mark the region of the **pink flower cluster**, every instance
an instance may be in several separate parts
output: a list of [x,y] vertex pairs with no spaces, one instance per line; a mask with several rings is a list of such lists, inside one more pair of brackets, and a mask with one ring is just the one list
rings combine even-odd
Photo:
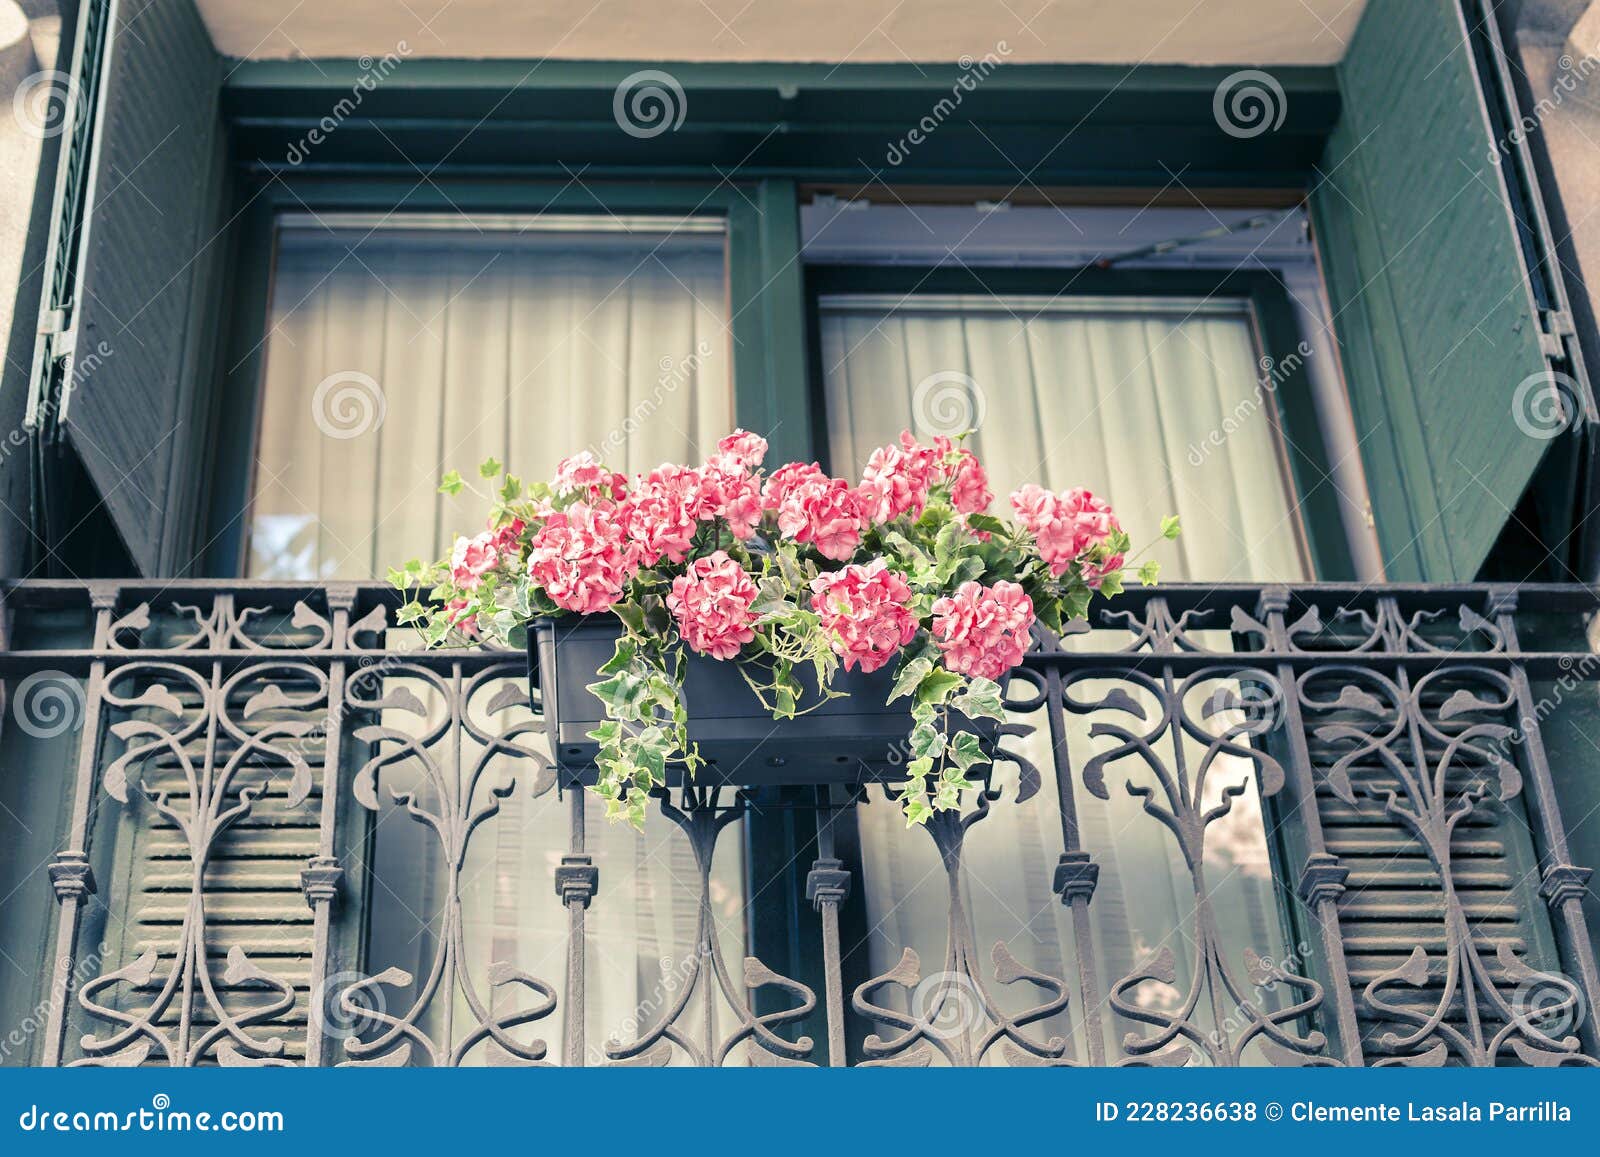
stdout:
[[878,558],[868,563],[849,565],[836,572],[821,575],[812,581],[812,608],[820,617],[824,628],[831,634],[833,651],[842,658],[846,671],[858,665],[864,673],[875,671],[889,663],[916,634],[919,619],[910,607],[911,591],[906,578],[889,568],[885,560]]
[[1035,617],[1032,601],[1020,585],[1002,580],[988,587],[976,581],[964,582],[953,595],[943,597],[934,602],[932,635],[950,671],[997,680],[1023,659]]
[[450,564],[452,582],[460,589],[468,591],[475,590],[481,585],[483,577],[498,566],[502,560],[514,560],[518,550],[520,537],[525,527],[522,519],[514,519],[511,523],[499,528],[493,527],[471,538],[459,536],[453,545]]
[[559,497],[567,497],[575,493],[581,493],[586,501],[594,502],[606,499],[616,500],[623,497],[627,489],[627,480],[624,475],[607,470],[591,452],[585,451],[560,461],[552,480],[552,488]]
[[723,550],[692,562],[687,573],[675,579],[667,599],[668,608],[675,616],[684,642],[694,651],[722,660],[734,659],[743,645],[754,640],[752,604],[757,596],[756,585],[746,571]]
[[1120,527],[1109,505],[1085,489],[1076,489],[1056,494],[1030,482],[1011,494],[1011,503],[1023,525],[1035,536],[1040,554],[1054,575],[1059,577],[1075,562],[1083,560],[1085,578],[1091,587],[1098,587],[1105,576],[1122,567],[1122,555],[1087,558]]
[[920,445],[908,431],[902,431],[899,444],[877,448],[869,458],[859,490],[866,516],[881,523],[905,515],[918,517],[926,506],[931,486],[948,481],[952,505],[963,514],[985,511],[992,499],[984,469],[970,450],[956,450],[948,437],[936,436],[932,447]]
[[859,543],[865,520],[859,494],[842,480],[826,475],[817,464],[790,463],[769,476],[763,495],[765,507],[776,512],[779,531],[796,542],[813,546],[825,557],[839,561],[851,557]]
[[[473,613],[486,601],[486,577],[516,566],[526,544],[526,572],[544,595],[559,608],[580,614],[602,614],[622,599],[639,570],[665,562],[688,570],[672,580],[666,600],[684,642],[695,652],[730,660],[755,638],[757,581],[702,528],[715,521],[741,541],[772,530],[832,561],[849,562],[876,525],[923,514],[936,490],[967,518],[987,510],[992,500],[987,475],[975,455],[940,436],[925,447],[906,430],[895,444],[874,450],[858,486],[830,476],[816,463],[789,463],[764,478],[760,472],[769,447],[761,436],[738,430],[719,441],[715,453],[699,468],[668,464],[629,480],[586,452],[561,461],[548,490],[539,490],[523,509],[533,526],[519,519],[455,541],[449,561],[451,589],[445,620],[464,632],[478,629]],[[809,601],[847,670],[877,671],[897,657],[921,627],[908,578],[881,556],[815,577]],[[1015,582],[967,582],[932,605],[931,636],[947,668],[958,673],[997,679],[1022,659],[1036,614],[1029,594]],[[1053,575],[1073,569],[1095,588],[1124,562],[1109,543],[1120,528],[1108,505],[1084,489],[1055,493],[1027,484],[1010,499]]]
[[528,561],[528,573],[559,607],[580,614],[596,614],[610,609],[622,596],[624,587],[637,569],[640,553],[628,538],[626,525],[616,507],[594,506],[580,502],[552,514],[532,541]]

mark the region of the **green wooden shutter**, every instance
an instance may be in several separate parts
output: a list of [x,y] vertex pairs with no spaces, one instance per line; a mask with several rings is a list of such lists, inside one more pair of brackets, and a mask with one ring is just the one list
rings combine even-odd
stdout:
[[1512,420],[1519,385],[1561,366],[1562,349],[1549,316],[1537,308],[1517,233],[1503,165],[1495,163],[1496,152],[1466,18],[1456,0],[1371,0],[1339,70],[1343,114],[1327,148],[1312,200],[1343,364],[1371,491],[1377,530],[1391,580],[1470,580],[1475,575],[1553,441],[1526,435]]
[[80,456],[138,568],[147,576],[170,574],[185,567],[202,486],[195,475],[206,423],[202,383],[210,378],[212,348],[205,307],[216,297],[225,170],[219,100],[222,66],[191,0],[85,0],[81,28],[87,33],[74,60],[76,89],[82,103],[58,172],[56,210],[30,408],[35,426],[65,433]]

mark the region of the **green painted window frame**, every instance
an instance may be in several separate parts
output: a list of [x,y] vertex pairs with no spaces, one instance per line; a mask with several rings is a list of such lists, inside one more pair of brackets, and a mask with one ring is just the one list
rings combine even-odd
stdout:
[[285,214],[361,212],[397,213],[455,211],[483,214],[697,214],[724,218],[727,229],[728,281],[736,421],[749,428],[769,431],[775,457],[798,458],[807,452],[812,421],[805,372],[804,311],[799,254],[798,191],[793,181],[656,183],[465,179],[307,176],[249,183],[238,191],[234,216],[230,322],[225,339],[226,356],[219,369],[220,415],[213,442],[203,576],[227,578],[243,576],[264,378],[263,374],[278,219]]

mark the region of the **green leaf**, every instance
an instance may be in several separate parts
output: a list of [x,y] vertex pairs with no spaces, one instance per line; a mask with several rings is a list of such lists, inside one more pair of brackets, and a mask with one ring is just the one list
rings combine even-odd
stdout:
[[490,479],[499,475],[502,469],[502,464],[492,456],[482,462],[479,466],[479,474],[481,478]]
[[522,489],[522,482],[517,477],[507,474],[499,492],[499,496],[503,502],[509,503],[518,499]]
[[459,494],[466,485],[458,471],[450,470],[443,477],[437,492],[453,496]]
[[1113,572],[1104,576],[1099,589],[1101,595],[1109,599],[1121,594],[1123,590],[1123,577],[1121,572]]
[[915,794],[908,793],[903,799],[903,812],[906,818],[908,828],[914,825],[926,824],[933,814],[933,810],[929,805],[924,795],[919,792]]
[[990,762],[989,758],[984,754],[980,739],[974,734],[962,731],[956,734],[949,744],[949,755],[955,765],[965,772],[977,764],[985,764]]
[[629,638],[619,638],[612,658],[599,668],[597,675],[613,675],[630,667],[635,657],[635,645]]
[[1062,616],[1067,619],[1085,619],[1093,592],[1078,580],[1063,593],[1061,600]]
[[1163,519],[1161,523],[1161,531],[1162,537],[1169,540],[1176,539],[1181,532],[1179,516],[1173,515]]
[[929,659],[918,657],[904,664],[901,668],[887,700],[892,702],[913,692],[933,669],[933,664]]
[[966,515],[966,523],[973,531],[981,531],[996,535],[1004,536],[1010,533],[1008,526],[1000,519],[992,515],[977,513]]
[[1147,587],[1157,585],[1160,571],[1160,564],[1151,559],[1140,566],[1138,573],[1140,584]]
[[959,688],[964,685],[965,680],[963,676],[935,667],[922,681],[917,688],[917,702],[924,704],[942,704]]
[[1004,718],[1002,690],[998,682],[980,677],[972,677],[966,690],[954,697],[950,703],[951,707],[972,719],[985,718],[1000,720]]
[[909,738],[909,744],[912,754],[918,758],[929,759],[936,758],[942,754],[945,747],[945,737],[937,728],[928,723],[916,725]]
[[641,635],[645,633],[645,613],[642,607],[635,603],[625,602],[616,604],[613,608],[613,612],[633,633]]

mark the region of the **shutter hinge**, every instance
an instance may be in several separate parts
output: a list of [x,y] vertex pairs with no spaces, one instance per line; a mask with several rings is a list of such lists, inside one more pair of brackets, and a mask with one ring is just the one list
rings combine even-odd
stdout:
[[69,312],[65,309],[57,308],[41,312],[37,332],[41,335],[51,335],[63,333],[67,330],[69,323]]

